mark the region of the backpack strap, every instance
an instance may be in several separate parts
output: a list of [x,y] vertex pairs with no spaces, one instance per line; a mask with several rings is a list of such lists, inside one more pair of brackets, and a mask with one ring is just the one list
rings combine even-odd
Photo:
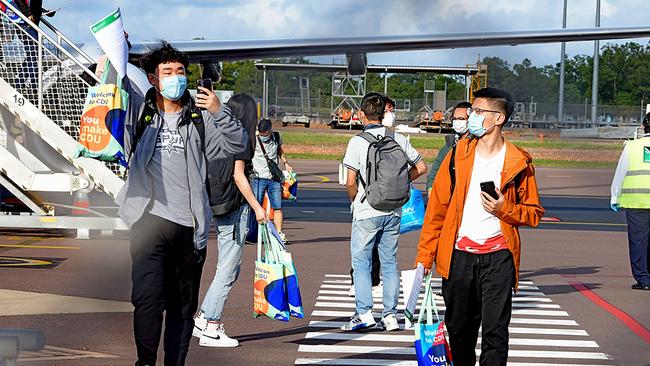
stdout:
[[450,160],[448,169],[449,169],[450,178],[451,184],[451,194],[453,197],[453,195],[455,188],[456,179],[455,172],[455,161],[456,149],[457,145],[455,142],[452,149],[452,154]]

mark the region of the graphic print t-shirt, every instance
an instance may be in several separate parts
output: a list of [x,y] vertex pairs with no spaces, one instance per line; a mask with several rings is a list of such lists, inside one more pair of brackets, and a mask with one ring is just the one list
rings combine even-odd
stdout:
[[193,227],[193,220],[190,205],[190,195],[184,142],[179,132],[178,126],[182,113],[162,113],[163,123],[158,134],[155,148],[147,169],[152,181],[152,201],[150,213],[181,225]]

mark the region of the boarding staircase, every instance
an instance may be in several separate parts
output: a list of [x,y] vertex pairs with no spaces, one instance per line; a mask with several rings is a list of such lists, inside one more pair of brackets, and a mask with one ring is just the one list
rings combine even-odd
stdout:
[[[116,207],[107,207],[102,211],[87,205],[74,205],[79,202],[87,202],[89,193],[105,197],[105,203],[114,200],[123,185],[124,170],[117,165],[86,158],[74,158],[79,134],[79,123],[88,87],[99,80],[88,67],[96,62],[45,19],[41,21],[40,28],[25,17],[7,0],[0,0],[0,6],[7,9],[0,13],[0,166],[0,184],[32,212],[25,214],[0,212],[0,227],[118,230],[126,229],[124,223],[116,217]],[[79,215],[67,214],[70,212],[83,213]]]

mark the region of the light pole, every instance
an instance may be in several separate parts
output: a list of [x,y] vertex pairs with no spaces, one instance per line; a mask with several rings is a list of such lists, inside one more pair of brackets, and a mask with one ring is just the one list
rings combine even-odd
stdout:
[[[597,115],[598,93],[599,67],[599,42],[597,39],[594,44],[593,70],[592,83],[592,99],[591,114],[592,124],[597,124]],[[595,26],[600,28],[600,0],[596,0],[596,15]]]
[[[561,53],[560,68],[559,83],[558,122],[560,124],[564,123],[564,94],[565,72],[565,63],[566,43],[562,41],[561,46]],[[563,14],[562,29],[566,28],[567,10],[567,0],[564,0]]]

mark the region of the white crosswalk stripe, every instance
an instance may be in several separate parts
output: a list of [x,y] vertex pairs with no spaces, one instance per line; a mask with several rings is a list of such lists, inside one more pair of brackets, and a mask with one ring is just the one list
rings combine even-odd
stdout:
[[[404,329],[404,296],[400,293],[397,316],[401,331],[385,332],[380,329],[374,329],[361,332],[342,332],[338,329],[353,315],[355,306],[354,297],[347,296],[351,285],[349,275],[337,274],[326,274],[318,293],[308,331],[298,349],[301,357],[296,359],[295,365],[324,365],[355,366],[359,365],[400,366],[416,366],[413,329]],[[559,365],[608,366],[614,364],[609,356],[600,351],[597,342],[589,339],[589,334],[579,327],[578,323],[570,318],[570,314],[563,310],[548,297],[531,281],[521,281],[518,293],[513,296],[513,304],[510,334],[509,366],[555,366]],[[439,278],[434,278],[432,288],[437,295],[436,302],[441,317],[444,316],[445,306],[441,294],[441,282]],[[381,319],[382,297],[374,295],[373,315],[376,320]],[[481,339],[479,336],[476,353],[480,354]],[[424,295],[420,294],[419,305]]]

